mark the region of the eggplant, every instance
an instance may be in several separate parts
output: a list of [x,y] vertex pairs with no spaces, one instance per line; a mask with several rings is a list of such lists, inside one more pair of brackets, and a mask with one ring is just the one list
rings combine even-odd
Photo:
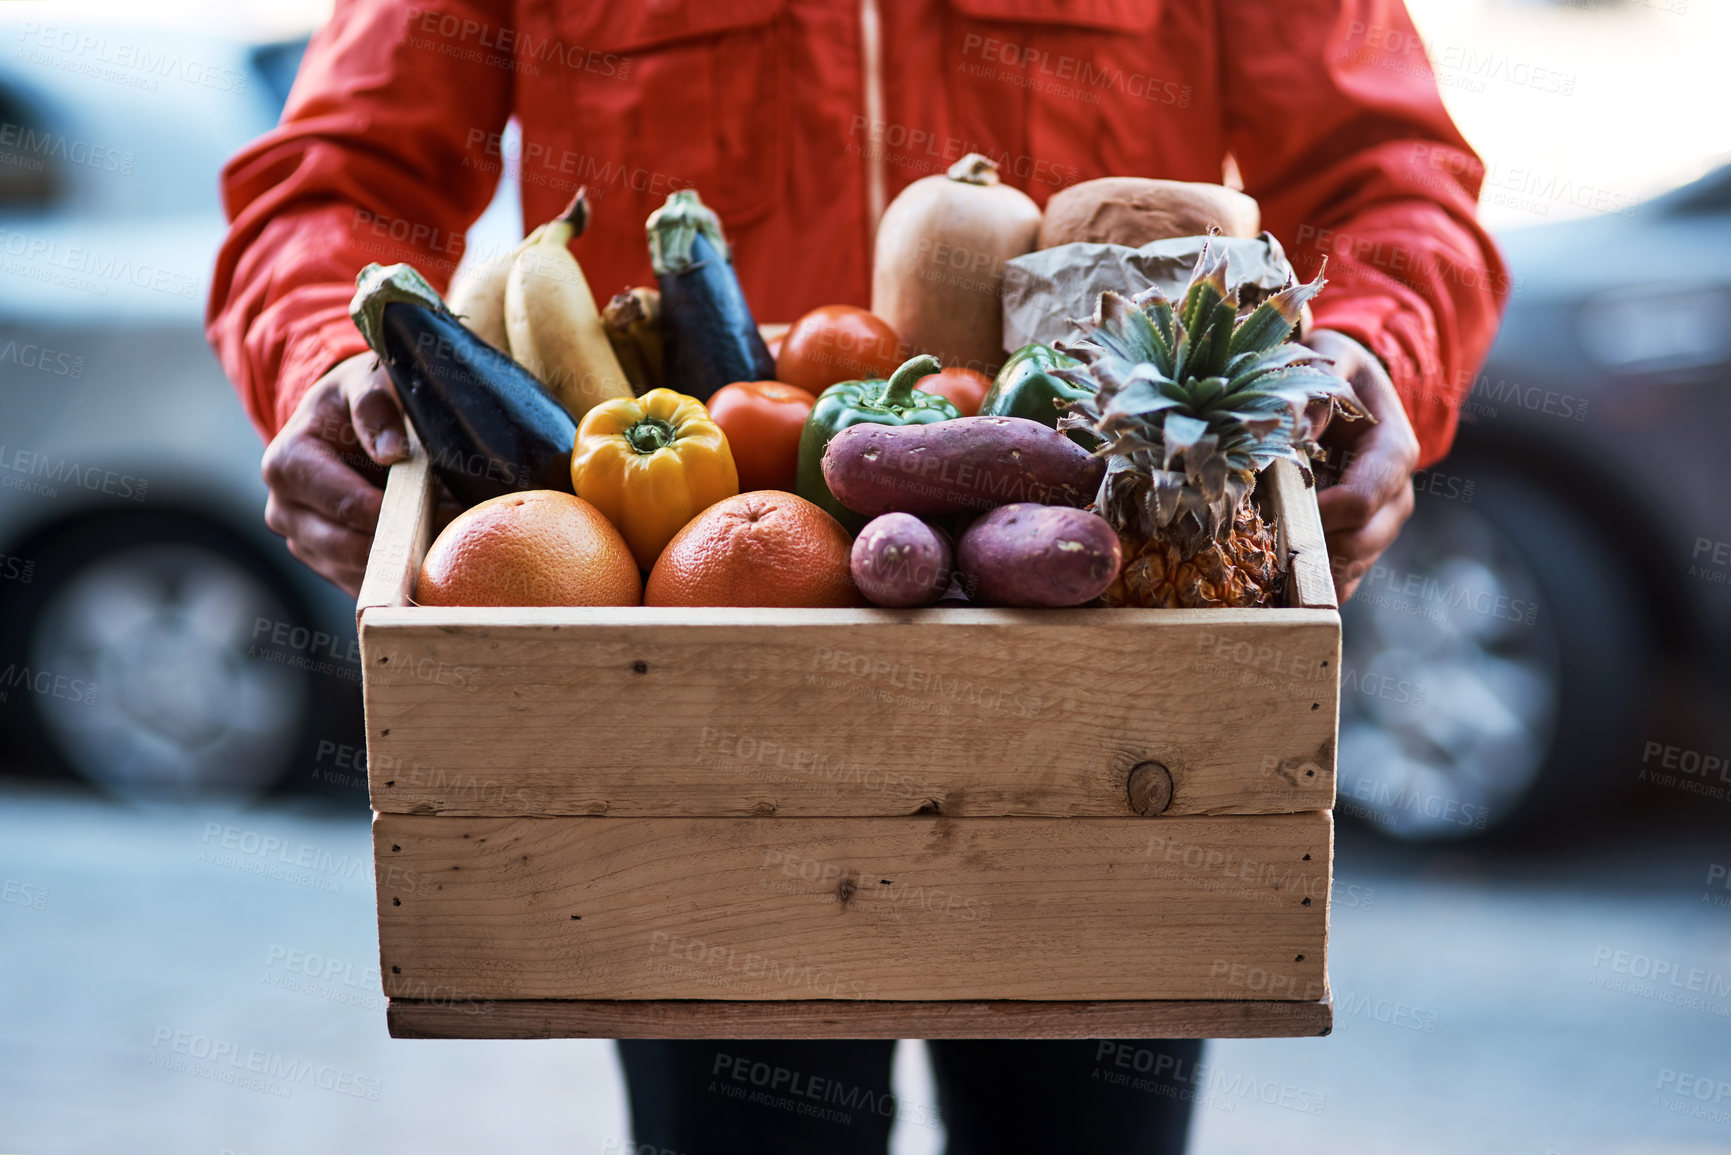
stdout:
[[379,355],[408,417],[428,453],[434,471],[465,508],[514,491],[551,489],[574,494],[570,466],[577,425],[525,368],[466,328],[419,273],[406,263],[385,267],[371,263],[360,274],[350,313],[369,346]]
[[702,203],[695,190],[683,189],[670,194],[665,205],[651,214],[646,225],[652,264],[660,288],[664,383],[668,387],[706,402],[719,388],[738,381],[775,380],[775,364],[757,327],[729,259],[729,251],[718,216]]

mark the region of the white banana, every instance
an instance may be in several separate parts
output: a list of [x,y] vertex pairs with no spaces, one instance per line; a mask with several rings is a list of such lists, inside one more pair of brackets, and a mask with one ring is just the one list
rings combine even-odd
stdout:
[[455,277],[446,298],[447,305],[472,332],[501,351],[509,352],[509,340],[505,322],[505,307],[506,281],[515,257],[527,243],[527,239],[511,251],[463,266]]
[[593,297],[582,272],[567,246],[570,240],[581,233],[588,217],[585,190],[580,190],[563,214],[533,231],[514,258],[505,281],[504,317],[511,355],[529,370],[577,421],[600,401],[632,397],[632,388],[612,348]]

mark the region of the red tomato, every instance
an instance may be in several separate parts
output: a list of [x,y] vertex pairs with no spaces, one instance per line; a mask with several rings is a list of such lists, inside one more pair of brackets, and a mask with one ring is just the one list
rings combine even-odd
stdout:
[[792,491],[795,486],[800,438],[807,418],[817,399],[804,389],[774,381],[735,382],[715,391],[706,404],[711,417],[725,434],[738,472],[741,492],[767,489]]
[[796,321],[784,335],[777,360],[777,379],[818,394],[834,383],[851,380],[886,379],[902,362],[901,343],[891,325],[863,308],[833,304],[813,310]]
[[992,384],[992,379],[977,371],[960,367],[951,367],[917,381],[915,388],[924,392],[942,395],[951,401],[965,417],[976,416]]

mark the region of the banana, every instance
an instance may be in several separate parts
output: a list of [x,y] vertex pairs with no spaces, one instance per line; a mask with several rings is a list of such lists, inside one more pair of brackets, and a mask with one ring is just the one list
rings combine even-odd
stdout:
[[505,282],[504,317],[511,355],[534,375],[576,420],[601,401],[632,397],[632,388],[609,342],[596,305],[581,269],[567,247],[572,237],[581,235],[589,214],[585,189],[580,189],[561,216],[533,231],[513,260]]
[[448,306],[470,330],[489,344],[502,351],[509,352],[509,340],[505,323],[505,306],[506,282],[513,260],[524,245],[507,253],[463,266],[454,279],[446,299]]
[[663,385],[662,359],[663,355],[660,332],[660,293],[654,288],[639,287],[617,293],[603,311],[603,323],[613,349],[638,395]]

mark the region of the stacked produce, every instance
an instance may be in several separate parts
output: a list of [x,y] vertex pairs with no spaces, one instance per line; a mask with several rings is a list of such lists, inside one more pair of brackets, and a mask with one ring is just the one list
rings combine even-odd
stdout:
[[592,224],[584,192],[504,259],[464,271],[446,303],[409,265],[366,268],[350,311],[389,374],[440,481],[465,508],[428,549],[414,595],[424,605],[852,606],[1242,606],[1278,604],[1282,584],[1270,525],[1250,500],[1257,469],[1315,452],[1316,412],[1362,414],[1362,406],[1312,351],[1289,340],[1302,308],[1323,282],[1242,294],[1205,244],[1181,302],[1152,289],[1132,297],[1105,291],[1075,340],[1005,351],[999,297],[1005,265],[1053,235],[1159,229],[1220,216],[1238,232],[1255,226],[1255,203],[1225,189],[1112,181],[1070,190],[1053,225],[980,156],[905,189],[880,225],[871,311],[843,304],[814,309],[766,344],[738,283],[720,221],[693,189],[675,191],[644,225],[657,287],[625,287],[600,311],[570,245]]

